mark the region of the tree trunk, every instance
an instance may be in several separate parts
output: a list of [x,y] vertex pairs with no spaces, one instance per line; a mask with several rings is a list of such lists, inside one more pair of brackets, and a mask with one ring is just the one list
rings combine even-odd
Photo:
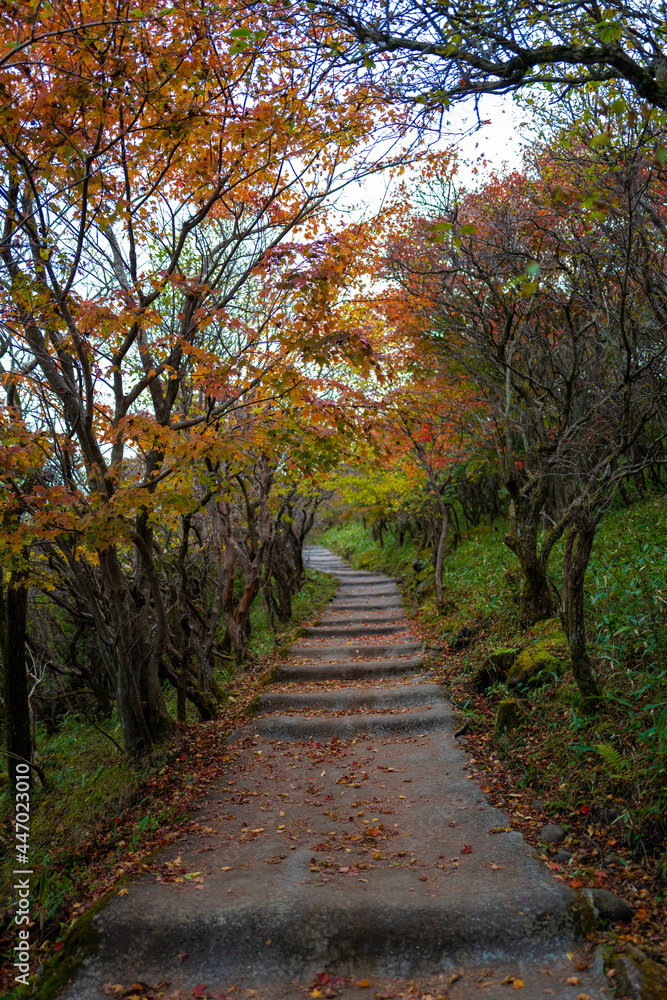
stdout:
[[[25,646],[27,622],[27,572],[21,571],[12,571],[4,602],[5,614],[3,652],[3,688],[6,747],[8,755],[8,771],[13,793],[16,793],[17,767],[22,761],[30,763],[32,759],[31,733]],[[21,767],[20,779],[30,781],[30,768]]]
[[445,545],[448,537],[449,519],[447,507],[443,505],[441,511],[441,528],[436,555],[435,576],[435,589],[437,604],[442,605],[444,597],[442,581]]
[[187,615],[183,614],[181,621],[181,626],[183,637],[183,641],[182,656],[179,681],[177,691],[177,720],[180,722],[186,722],[186,703],[190,648],[190,639],[191,633],[190,624]]
[[[512,499],[510,506],[510,528],[504,540],[505,544],[513,551],[519,560],[523,575],[523,584],[520,597],[520,618],[522,627],[527,628],[536,622],[551,617],[552,611],[552,597],[546,569],[538,555],[538,535],[543,505],[537,496],[527,502],[522,498]],[[521,509],[524,504],[526,509]]]
[[584,611],[585,575],[589,561],[599,517],[579,517],[577,526],[573,531],[577,536],[570,548],[571,556],[564,595],[568,638],[573,675],[588,711],[595,711],[599,706],[601,692],[592,670],[590,660],[586,650],[586,636]]
[[142,593],[132,594],[124,577],[116,549],[111,547],[98,553],[109,589],[110,605],[116,637],[116,652],[118,663],[116,696],[125,750],[133,755],[149,751],[154,743],[163,739],[173,728],[173,722],[167,711],[159,678],[159,667],[162,657],[158,660],[155,655],[155,644],[149,630],[149,607]]

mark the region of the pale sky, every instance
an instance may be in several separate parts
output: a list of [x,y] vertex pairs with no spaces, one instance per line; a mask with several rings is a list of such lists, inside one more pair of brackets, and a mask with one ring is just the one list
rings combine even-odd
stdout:
[[[459,182],[472,184],[479,181],[492,170],[497,170],[506,165],[509,170],[517,167],[521,160],[521,123],[526,111],[517,107],[510,97],[488,96],[480,106],[480,117],[490,122],[470,135],[464,135],[476,122],[474,107],[463,104],[452,110],[448,116],[450,134],[438,142],[435,147],[441,149],[452,147],[459,152]],[[352,205],[362,215],[378,212],[387,195],[388,177],[385,173],[367,177],[362,183],[351,185],[336,200],[337,205],[350,209]],[[475,166],[479,169],[477,174],[472,174]]]

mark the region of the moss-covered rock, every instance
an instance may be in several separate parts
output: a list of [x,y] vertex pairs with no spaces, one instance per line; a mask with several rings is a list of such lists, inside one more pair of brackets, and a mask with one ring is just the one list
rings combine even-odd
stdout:
[[530,686],[535,684],[542,674],[545,681],[550,674],[563,675],[567,668],[567,660],[563,655],[559,656],[544,643],[535,643],[523,650],[516,659],[507,676],[507,683],[509,687]]
[[501,701],[498,706],[496,718],[495,729],[495,734],[503,734],[511,731],[519,727],[522,723],[521,713],[517,702],[513,699]]
[[638,1000],[663,1000],[667,995],[667,967],[647,957],[641,950],[628,943],[623,945],[623,951],[617,951],[611,947],[603,948],[604,971],[614,971],[613,979],[618,994]]

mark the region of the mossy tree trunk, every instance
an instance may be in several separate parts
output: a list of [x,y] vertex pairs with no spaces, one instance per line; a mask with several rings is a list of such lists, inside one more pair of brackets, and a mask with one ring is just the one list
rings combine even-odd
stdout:
[[584,599],[585,591],[585,576],[590,558],[596,530],[602,513],[590,514],[577,510],[573,516],[574,524],[566,542],[566,555],[563,594],[564,623],[568,639],[573,675],[588,711],[595,711],[599,708],[601,691],[592,669],[586,646],[585,609]]
[[529,493],[520,490],[515,482],[509,481],[507,486],[511,496],[510,509],[510,527],[503,541],[518,558],[523,576],[523,582],[520,598],[520,613],[522,627],[527,628],[536,622],[551,617],[553,604],[546,563],[538,551],[538,543],[543,507],[548,495],[548,481],[545,475],[535,483]]

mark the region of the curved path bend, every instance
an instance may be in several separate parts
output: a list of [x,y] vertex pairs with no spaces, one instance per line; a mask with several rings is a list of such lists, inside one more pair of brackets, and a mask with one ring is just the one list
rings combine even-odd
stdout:
[[253,997],[341,996],[345,997],[400,996],[414,980],[413,996],[506,997],[513,986],[524,1000],[607,995],[591,969],[575,971],[567,954],[576,948],[578,931],[571,890],[555,882],[531,848],[469,778],[466,755],[453,736],[458,720],[424,663],[423,650],[404,615],[396,582],[383,575],[351,570],[342,560],[316,545],[306,552],[309,566],[337,576],[341,584],[316,628],[307,628],[262,699],[261,711],[238,738],[240,754],[199,815],[200,830],[161,854],[160,876],[147,875],[98,914],[99,948],[65,991],[66,1000],[93,1000],[104,983],[171,981],[165,995],[206,983],[206,996]]

